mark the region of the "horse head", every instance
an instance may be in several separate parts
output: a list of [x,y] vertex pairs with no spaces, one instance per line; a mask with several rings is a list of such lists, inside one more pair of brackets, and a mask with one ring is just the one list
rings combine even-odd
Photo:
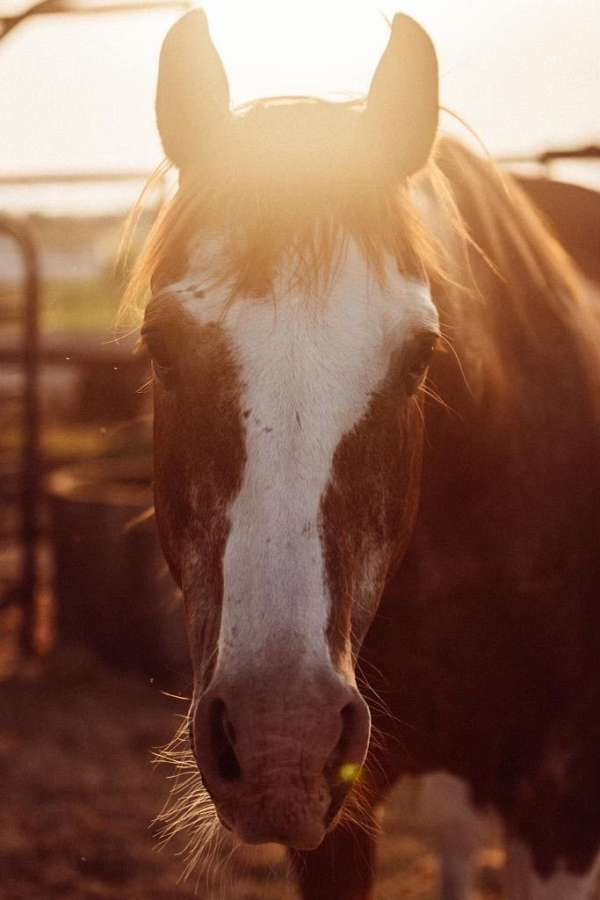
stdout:
[[179,173],[180,189],[163,230],[143,332],[154,370],[156,514],[165,555],[183,593],[194,674],[190,737],[197,763],[222,823],[247,843],[274,841],[305,850],[317,846],[336,819],[367,757],[370,712],[356,684],[355,663],[390,572],[400,561],[411,533],[417,504],[423,427],[420,392],[440,326],[424,273],[411,256],[399,195],[407,195],[407,178],[425,166],[437,129],[437,64],[430,40],[412,20],[398,15],[365,104],[331,104],[309,100],[261,102],[237,114],[230,113],[227,79],[201,11],[193,11],[173,26],[162,49],[157,99],[158,123],[165,151]]

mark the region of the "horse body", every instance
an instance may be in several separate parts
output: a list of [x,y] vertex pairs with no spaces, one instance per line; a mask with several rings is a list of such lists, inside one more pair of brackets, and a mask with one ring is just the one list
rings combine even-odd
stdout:
[[[398,16],[364,109],[313,102],[258,104],[237,120],[229,120],[226,80],[201,13],[190,13],[172,30],[163,50],[157,107],[163,144],[180,171],[180,192],[153,240],[141,273],[153,283],[143,333],[155,370],[156,510],[165,555],[184,594],[194,673],[191,734],[193,752],[223,824],[248,843],[275,840],[288,844],[305,900],[366,900],[372,890],[375,811],[400,775],[446,771],[466,781],[474,804],[499,813],[513,848],[511,899],[581,896],[600,840],[600,786],[595,758],[600,741],[595,715],[600,622],[595,608],[600,471],[598,420],[599,326],[596,311],[579,293],[572,268],[519,193],[492,168],[452,142],[439,141],[435,159],[411,185],[405,179],[425,166],[437,125],[437,74],[432,47],[417,25]],[[433,353],[441,329],[451,349]],[[367,752],[371,716],[376,735]]]
[[[450,353],[435,355],[428,380],[447,405],[428,398],[425,411],[427,426],[419,507],[414,531],[402,564],[385,586],[378,612],[363,644],[359,666],[377,700],[372,707],[374,729],[380,733],[370,768],[378,800],[401,775],[448,771],[468,784],[473,807],[498,813],[507,835],[507,889],[509,898],[587,898],[600,836],[600,783],[596,764],[600,735],[595,712],[600,684],[597,672],[600,620],[597,608],[598,562],[595,539],[600,526],[597,383],[598,371],[598,311],[547,269],[539,283],[528,274],[507,287],[493,271],[498,255],[489,243],[489,260],[478,273],[482,299],[466,320],[444,305],[444,293],[436,294],[442,326],[452,322],[452,340],[460,355],[460,367]],[[485,205],[493,175],[458,145],[440,146],[458,201],[477,241],[484,245],[497,210],[487,206],[492,222],[477,221],[471,206],[476,190]],[[496,364],[482,370],[480,349],[493,338]],[[531,250],[541,247],[524,225],[519,240],[532,241]],[[527,245],[512,247],[514,272]],[[334,867],[323,851],[322,865]]]
[[[595,713],[599,685],[597,667],[600,622],[597,609],[598,560],[594,538],[600,526],[597,382],[597,310],[545,270],[545,278],[519,277],[519,246],[512,247],[511,287],[502,284],[490,268],[479,273],[482,301],[464,324],[454,315],[452,337],[461,354],[462,372],[445,356],[434,358],[429,378],[450,409],[427,403],[427,432],[419,511],[412,540],[402,566],[386,587],[380,610],[363,648],[370,680],[394,713],[411,727],[395,729],[406,750],[389,749],[400,771],[447,770],[468,781],[476,806],[498,810],[510,836],[527,844],[537,871],[548,876],[561,861],[571,871],[583,873],[593,864],[600,832],[600,792],[595,754],[600,736]],[[489,196],[490,174],[459,147],[447,147],[448,171],[472,233],[483,246],[493,226],[504,247],[511,246]],[[496,356],[486,370],[477,365],[479,341],[493,339]],[[489,220],[477,221],[472,200],[478,188]],[[524,224],[519,237],[539,246]],[[491,241],[485,251],[498,262]]]

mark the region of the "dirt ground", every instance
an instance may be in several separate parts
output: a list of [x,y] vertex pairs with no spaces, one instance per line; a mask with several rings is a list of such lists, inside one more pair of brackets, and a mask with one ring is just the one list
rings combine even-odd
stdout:
[[[183,861],[173,844],[159,851],[151,823],[165,799],[169,784],[165,770],[151,766],[152,750],[170,740],[186,704],[163,693],[159,680],[116,671],[81,650],[58,648],[40,664],[19,666],[0,685],[0,897],[4,900],[98,900],[181,900],[198,896],[204,900],[291,900],[296,897],[283,854],[276,848],[237,860],[227,877],[209,886],[201,873],[182,882]],[[427,838],[412,822],[401,790],[390,801],[380,850],[377,900],[434,900],[438,895],[438,861]],[[491,865],[482,871],[479,900],[498,898],[496,871]]]

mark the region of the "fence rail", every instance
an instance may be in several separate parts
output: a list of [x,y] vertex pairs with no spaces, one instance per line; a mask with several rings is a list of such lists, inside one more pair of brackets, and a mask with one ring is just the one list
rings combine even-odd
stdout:
[[507,164],[536,163],[543,165],[562,160],[600,160],[600,145],[587,145],[587,146],[576,148],[557,148],[544,151],[538,154],[514,155],[505,155],[498,157],[498,162]]

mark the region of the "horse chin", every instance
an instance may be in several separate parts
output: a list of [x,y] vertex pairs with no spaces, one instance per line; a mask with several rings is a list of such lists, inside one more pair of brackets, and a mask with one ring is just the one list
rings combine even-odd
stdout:
[[[279,844],[294,850],[312,850],[320,845],[332,824],[330,811],[333,802],[324,786],[310,793],[291,790],[274,791],[270,790],[254,793],[246,798],[238,798],[235,804],[225,802],[214,804],[221,826],[242,843],[247,845],[270,844]],[[336,802],[336,819],[339,806]]]
[[264,831],[258,830],[252,825],[247,830],[237,831],[236,836],[243,844],[250,845],[279,844],[288,849],[303,851],[315,850],[322,842],[326,833],[324,826],[316,824],[313,827],[309,826],[291,835],[280,833],[270,827]]
[[305,823],[301,829],[292,834],[277,830],[275,823],[268,823],[265,827],[258,825],[252,818],[244,819],[237,819],[231,822],[215,808],[216,815],[220,826],[229,835],[242,845],[253,846],[268,844],[278,844],[288,849],[303,851],[314,850],[321,844],[326,836],[337,827],[344,815],[344,804],[343,799],[337,800],[332,800],[323,822]]

